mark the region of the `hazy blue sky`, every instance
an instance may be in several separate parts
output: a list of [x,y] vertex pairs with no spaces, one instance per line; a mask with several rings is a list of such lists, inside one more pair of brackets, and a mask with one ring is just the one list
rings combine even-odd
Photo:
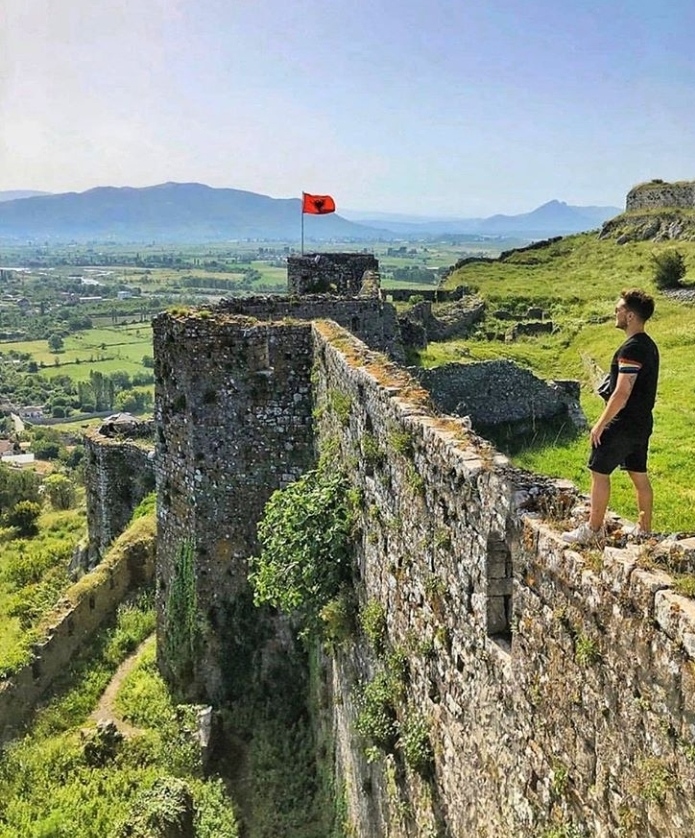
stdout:
[[480,215],[526,212],[554,197],[575,204],[623,204],[626,191],[637,182],[655,177],[667,180],[695,179],[695,2],[689,0],[373,0],[0,0],[0,190],[81,191],[98,185],[141,186],[169,181],[198,182],[288,198],[304,191],[333,194],[339,207],[437,215]]

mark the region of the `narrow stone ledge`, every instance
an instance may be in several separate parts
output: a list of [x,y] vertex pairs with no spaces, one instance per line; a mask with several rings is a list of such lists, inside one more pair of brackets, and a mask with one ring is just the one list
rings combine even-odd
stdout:
[[656,592],[654,610],[656,622],[663,631],[673,640],[681,644],[690,658],[695,660],[695,602],[672,591],[664,589]]

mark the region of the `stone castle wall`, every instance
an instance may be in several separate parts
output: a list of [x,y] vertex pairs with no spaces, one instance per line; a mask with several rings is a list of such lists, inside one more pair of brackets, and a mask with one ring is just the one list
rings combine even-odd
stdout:
[[[360,634],[327,661],[332,702],[338,788],[343,790],[354,835],[372,838],[441,835],[537,837],[544,834],[679,837],[695,830],[695,683],[695,605],[674,592],[671,578],[639,567],[644,555],[608,548],[601,558],[579,555],[561,542],[559,531],[521,510],[523,477],[455,419],[434,414],[427,395],[411,377],[334,324],[261,323],[244,317],[164,314],[155,319],[156,416],[159,427],[157,474],[160,501],[158,558],[160,639],[167,631],[164,601],[182,541],[195,542],[197,602],[208,632],[192,682],[196,697],[221,702],[235,691],[233,666],[243,638],[257,633],[247,603],[246,559],[256,548],[255,525],[272,490],[288,483],[314,464],[316,451],[338,438],[341,447],[334,461],[360,490],[361,518],[356,545],[356,590],[360,605],[381,604],[387,625],[384,649],[376,649]],[[404,659],[397,712],[400,723],[415,715],[427,727],[433,755],[432,773],[424,777],[404,764],[401,750],[370,760],[356,728],[360,687],[387,666],[389,649]],[[166,658],[159,656],[163,671],[171,676]]]
[[307,295],[319,293],[329,293],[342,296],[353,297],[358,295],[361,288],[363,275],[368,271],[378,273],[380,264],[373,254],[369,254],[346,252],[347,253],[315,253],[288,257],[287,265],[288,287],[289,294]]
[[404,356],[397,315],[393,304],[383,301],[380,297],[340,298],[326,293],[300,296],[259,296],[227,298],[220,302],[214,310],[227,314],[246,315],[264,321],[329,319],[333,320],[346,328],[371,347],[384,352],[400,362]]
[[[364,538],[358,548],[361,602],[381,602],[387,619],[388,646],[407,655],[406,695],[399,713],[421,712],[428,721],[434,756],[434,780],[424,780],[390,756],[375,767],[364,760],[364,741],[355,733],[358,708],[353,687],[385,666],[364,639],[333,661],[335,729],[341,731],[338,752],[358,836],[482,835],[535,836],[562,829],[556,834],[674,836],[694,829],[695,807],[689,797],[695,775],[692,759],[695,730],[693,683],[695,603],[675,594],[671,577],[639,568],[639,551],[608,549],[597,562],[566,548],[557,529],[516,510],[519,476],[505,467],[502,458],[476,444],[407,395],[408,386],[368,374],[365,363],[349,364],[344,348],[333,350],[329,334],[319,381],[324,393],[335,389],[352,397],[349,423],[341,422],[343,464],[362,493]],[[410,455],[399,454],[387,440],[400,430],[410,434]],[[377,462],[366,455],[365,434],[372,434],[382,447]],[[337,433],[336,421],[319,429],[319,438]],[[365,800],[364,787],[373,789],[380,802]]]
[[[257,549],[256,524],[272,491],[296,480],[313,463],[314,449],[310,376],[313,352],[310,324],[260,323],[252,319],[221,314],[215,318],[158,316],[153,322],[154,336],[156,415],[159,431],[156,461],[159,529],[158,560],[158,630],[161,637],[167,633],[166,603],[179,553],[185,543],[195,544],[198,604],[208,630],[203,651],[185,691],[193,698],[220,703],[235,693],[234,668],[248,651],[240,634],[240,612],[248,606],[249,590],[246,580],[246,559]],[[159,645],[160,662],[166,673],[171,669]]]
[[695,181],[668,183],[658,180],[654,180],[647,183],[640,184],[629,191],[626,200],[626,211],[678,208],[683,209],[695,209]]
[[85,436],[86,457],[84,466],[86,493],[87,521],[89,537],[88,550],[88,564],[93,566],[104,556],[109,546],[125,529],[131,519],[134,510],[146,495],[153,491],[155,486],[152,455],[154,450],[154,426],[143,427],[141,437],[127,439],[121,436],[108,436],[97,430],[90,431]]

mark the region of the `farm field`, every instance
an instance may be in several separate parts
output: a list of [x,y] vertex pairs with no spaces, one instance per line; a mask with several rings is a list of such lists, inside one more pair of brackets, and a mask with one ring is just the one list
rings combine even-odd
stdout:
[[152,354],[151,328],[148,322],[113,327],[93,329],[68,336],[64,340],[64,349],[57,353],[50,350],[45,340],[0,343],[0,349],[4,352],[21,352],[30,354],[39,365],[43,374],[49,377],[57,375],[69,375],[75,382],[89,380],[90,371],[95,370],[105,373],[116,371],[125,371],[132,375],[143,370],[142,358]]

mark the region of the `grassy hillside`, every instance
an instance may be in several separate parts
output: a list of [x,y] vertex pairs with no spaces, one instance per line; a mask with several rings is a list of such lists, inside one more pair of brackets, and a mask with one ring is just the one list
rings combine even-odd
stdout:
[[[695,460],[695,383],[692,376],[692,355],[695,342],[695,304],[672,301],[657,290],[653,283],[652,254],[675,247],[684,255],[688,270],[685,281],[695,286],[695,242],[633,242],[618,246],[614,239],[599,240],[595,233],[566,237],[546,247],[512,254],[502,261],[469,264],[449,275],[446,287],[464,284],[476,289],[489,305],[485,322],[472,339],[432,346],[420,356],[422,364],[433,365],[446,360],[481,360],[504,357],[515,360],[545,378],[578,378],[582,384],[582,405],[590,421],[599,415],[603,402],[592,392],[600,369],[607,369],[612,355],[624,336],[614,328],[613,306],[623,287],[641,286],[654,295],[657,308],[648,328],[661,350],[661,377],[655,415],[655,432],[652,439],[650,468],[655,490],[655,528],[659,530],[695,530],[695,476],[692,464]],[[518,463],[539,472],[571,478],[584,490],[588,489],[587,436],[572,440],[561,436],[547,440],[538,438],[515,458]],[[558,328],[553,335],[523,338],[511,343],[485,337],[491,334],[503,334],[510,322],[495,318],[494,312],[501,309],[522,315],[530,306],[541,306]],[[612,509],[628,517],[635,517],[631,485],[626,475],[617,475],[613,482]]]

